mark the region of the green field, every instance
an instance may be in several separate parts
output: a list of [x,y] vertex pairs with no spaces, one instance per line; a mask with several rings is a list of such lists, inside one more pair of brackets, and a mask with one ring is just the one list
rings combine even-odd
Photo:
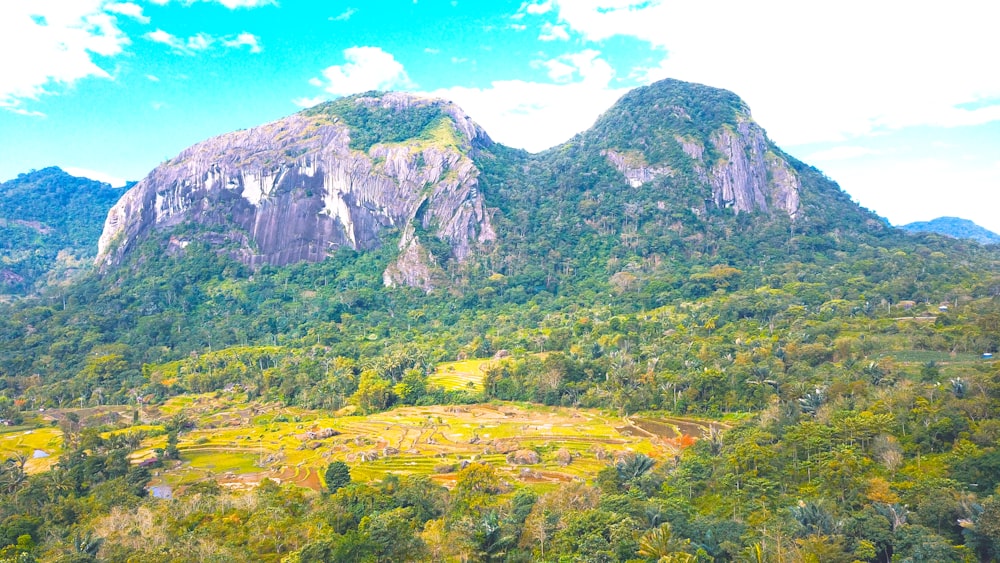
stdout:
[[[27,457],[25,469],[28,473],[34,473],[48,469],[58,461],[58,457],[62,452],[62,433],[57,427],[41,427],[43,428],[25,429],[0,434],[0,461],[16,455]],[[44,456],[37,452],[44,452]]]

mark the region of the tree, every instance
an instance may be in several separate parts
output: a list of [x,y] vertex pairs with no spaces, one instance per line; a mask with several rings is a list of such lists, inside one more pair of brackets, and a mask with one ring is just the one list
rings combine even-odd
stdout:
[[637,453],[627,457],[616,464],[615,468],[621,480],[627,483],[633,482],[652,469],[656,461],[642,453]]
[[351,483],[351,479],[350,470],[346,463],[342,461],[334,461],[328,465],[324,477],[329,492],[333,493]]
[[472,534],[473,550],[473,560],[488,563],[495,561],[502,561],[510,548],[515,545],[516,538],[506,532],[497,511],[489,511],[477,522]]
[[417,533],[416,523],[413,508],[398,508],[382,512],[364,517],[359,524],[359,530],[368,536],[369,543],[373,546],[379,561],[410,561],[419,559],[426,549],[424,542]]
[[679,540],[674,537],[669,523],[663,523],[657,528],[648,531],[639,538],[639,547],[638,554],[658,562],[671,563],[688,563],[696,561],[697,557],[684,551],[690,544],[690,540]]
[[394,402],[395,398],[391,382],[382,378],[373,370],[365,370],[361,375],[357,391],[353,397],[359,407],[366,413],[374,412],[386,409]]

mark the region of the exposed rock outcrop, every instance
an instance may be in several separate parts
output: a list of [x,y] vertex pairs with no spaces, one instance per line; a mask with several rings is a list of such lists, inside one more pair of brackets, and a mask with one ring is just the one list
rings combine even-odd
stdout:
[[[730,208],[736,213],[758,212],[773,215],[786,215],[795,221],[801,213],[801,181],[786,156],[768,140],[762,128],[752,119],[749,107],[735,94],[716,88],[666,79],[628,93],[598,119],[594,126],[574,141],[580,147],[596,146],[601,148],[600,154],[635,188],[654,181],[653,189],[680,187],[691,208],[698,217],[707,208]],[[700,203],[695,198],[704,195]]]
[[762,129],[749,119],[739,121],[735,130],[725,125],[711,136],[712,145],[722,156],[707,173],[713,189],[713,200],[718,207],[732,207],[736,212],[767,211],[771,209],[782,210],[794,219],[798,212],[800,183],[793,170],[784,160],[771,150]]
[[[674,137],[684,154],[694,161],[693,169],[699,181],[712,188],[711,202],[719,208],[733,208],[736,213],[744,212],[780,210],[795,219],[799,211],[799,193],[801,186],[798,178],[788,163],[771,149],[763,130],[748,117],[739,120],[735,128],[725,125],[713,132],[709,139],[716,158],[713,162],[707,160],[708,154],[705,145],[696,138],[678,136]],[[641,154],[607,149],[600,152],[623,175],[632,187],[638,187],[657,178],[674,176],[675,172],[669,165],[648,165]]]
[[[384,230],[395,227],[400,233],[400,258],[385,271],[384,280],[387,285],[403,284],[430,289],[443,261],[452,258],[462,262],[476,245],[496,239],[477,181],[478,172],[469,155],[478,146],[489,145],[489,137],[453,104],[394,92],[378,97],[356,97],[352,102],[400,112],[429,107],[441,112],[421,137],[397,143],[375,143],[365,151],[351,149],[352,128],[335,114],[309,110],[256,128],[226,134],[192,146],[159,167],[122,197],[109,213],[99,244],[98,264],[105,267],[120,263],[150,231],[192,221],[212,231],[213,244],[224,246],[235,257],[250,266],[324,260],[331,251],[344,246],[360,251],[380,246]],[[448,244],[434,246],[440,254],[443,247],[450,256],[435,256],[420,242],[429,236]],[[188,241],[178,236],[174,246],[182,250]]]
[[654,167],[647,165],[640,154],[627,154],[608,149],[601,152],[616,169],[623,174],[628,182],[632,187],[637,188],[643,184],[661,176],[672,176],[674,172],[670,167],[666,166]]
[[540,456],[536,451],[527,449],[520,449],[507,455],[507,462],[512,464],[523,465],[532,465],[540,462]]

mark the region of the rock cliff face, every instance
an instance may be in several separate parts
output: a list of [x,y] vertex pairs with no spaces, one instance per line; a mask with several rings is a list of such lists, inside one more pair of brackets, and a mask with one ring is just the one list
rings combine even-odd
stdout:
[[624,154],[608,149],[601,152],[615,168],[624,175],[629,184],[633,187],[638,187],[661,176],[673,176],[674,172],[669,166],[653,167],[646,164],[641,154]]
[[590,141],[607,146],[601,153],[625,178],[634,188],[661,177],[688,175],[706,189],[706,201],[719,208],[731,208],[736,212],[784,212],[794,220],[799,216],[801,183],[794,170],[767,138],[763,130],[752,119],[748,108],[737,96],[723,90],[671,80],[665,80],[629,93],[599,119],[594,129],[586,134]]
[[[719,208],[733,208],[736,213],[745,212],[779,210],[785,212],[793,219],[797,217],[800,205],[799,196],[801,185],[798,178],[788,163],[769,148],[768,142],[761,128],[749,120],[741,120],[735,128],[723,126],[711,135],[710,142],[719,158],[712,164],[706,162],[706,149],[698,140],[679,136],[674,139],[692,161],[694,171],[701,182],[712,187],[711,201]],[[615,168],[624,175],[630,186],[636,187],[662,176],[675,176],[674,170],[665,165],[653,166],[646,164],[640,155],[628,154],[608,149],[601,152]]]
[[[464,260],[474,246],[496,238],[483,198],[477,188],[478,171],[468,155],[491,140],[453,104],[402,94],[354,97],[340,102],[389,115],[419,110],[429,118],[417,137],[403,142],[376,142],[363,151],[352,147],[353,128],[335,112],[321,107],[248,130],[226,134],[192,146],[159,167],[127,193],[109,213],[99,245],[98,262],[103,268],[120,263],[150,231],[193,222],[247,265],[282,265],[304,260],[319,261],[340,246],[363,250],[379,246],[385,229],[394,228],[401,232],[399,259],[387,269],[384,278],[387,285],[403,284],[430,289],[444,259]],[[427,236],[446,242],[450,257],[435,256],[424,246]],[[188,241],[182,235],[176,245],[182,248]]]
[[[720,207],[733,207],[736,212],[767,211],[772,208],[783,211],[793,219],[797,216],[799,208],[799,192],[801,186],[797,177],[788,164],[775,153],[769,150],[768,143],[761,128],[749,120],[741,120],[735,129],[724,127],[716,131],[711,138],[712,144],[721,157],[708,171],[708,179],[713,189],[712,193],[715,204]],[[692,156],[699,161],[695,168],[704,174],[704,162]]]

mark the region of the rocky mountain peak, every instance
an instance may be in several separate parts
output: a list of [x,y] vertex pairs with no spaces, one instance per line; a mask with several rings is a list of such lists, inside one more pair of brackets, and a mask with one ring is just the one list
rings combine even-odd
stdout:
[[[380,246],[387,228],[400,232],[400,259],[386,271],[385,283],[432,288],[442,259],[464,260],[473,246],[496,238],[483,198],[477,188],[477,172],[469,153],[491,144],[489,137],[456,106],[448,102],[399,93],[370,93],[333,101],[259,127],[225,134],[192,146],[156,168],[124,196],[109,213],[99,244],[98,262],[103,268],[121,263],[143,237],[154,230],[193,222],[203,230],[186,238],[199,238],[228,249],[234,257],[251,266],[323,260],[331,251],[343,246],[362,251]],[[450,256],[433,256],[426,243],[429,237],[448,244],[434,244],[437,253],[448,252]],[[179,248],[190,240],[179,240]]]
[[737,95],[724,90],[668,79],[629,92],[600,118],[593,129],[585,135],[591,142],[606,145],[602,153],[634,188],[657,178],[686,174],[691,175],[706,188],[706,204],[721,208],[731,208],[737,213],[782,211],[794,220],[799,215],[801,183],[793,168],[767,138],[763,129],[753,121],[748,107]]

